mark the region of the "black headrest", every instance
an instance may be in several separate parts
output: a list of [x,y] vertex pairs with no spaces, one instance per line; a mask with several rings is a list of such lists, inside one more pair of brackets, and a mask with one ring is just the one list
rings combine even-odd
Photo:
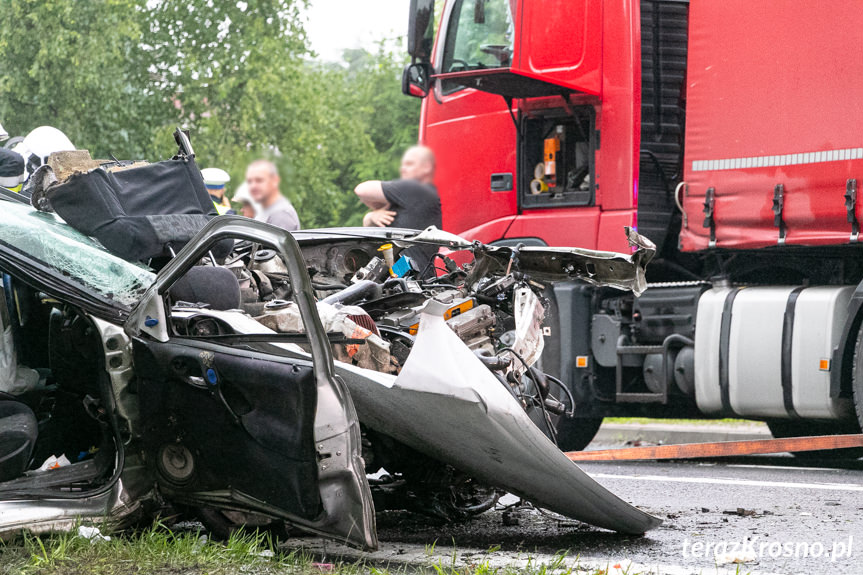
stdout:
[[223,267],[197,266],[192,268],[179,280],[174,284],[170,291],[171,300],[175,303],[181,301],[195,304],[200,303],[208,304],[210,309],[222,311],[241,308],[241,296],[239,283],[235,275],[229,270]]

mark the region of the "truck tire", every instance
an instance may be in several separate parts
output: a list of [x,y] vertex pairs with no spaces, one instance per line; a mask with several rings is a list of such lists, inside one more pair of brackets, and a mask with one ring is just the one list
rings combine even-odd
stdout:
[[596,418],[561,418],[557,427],[557,435],[558,445],[561,450],[565,452],[570,451],[581,451],[589,445],[596,435],[603,421],[602,417]]
[[[854,421],[845,422],[837,421],[811,421],[789,420],[772,420],[765,422],[774,438],[787,438],[812,436],[848,434],[856,434],[861,432],[860,426]],[[792,453],[796,458],[806,460],[820,460],[855,459],[863,457],[863,449],[859,448],[841,449],[800,452]]]
[[861,325],[857,337],[853,359],[852,374],[852,397],[857,418],[856,433],[860,433],[863,428],[863,325]]

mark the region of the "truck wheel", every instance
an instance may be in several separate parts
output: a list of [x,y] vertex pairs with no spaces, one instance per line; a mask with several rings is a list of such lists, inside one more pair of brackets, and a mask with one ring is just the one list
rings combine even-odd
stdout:
[[596,435],[604,418],[600,417],[598,418],[561,418],[557,427],[557,436],[559,448],[563,451],[580,451],[589,445]]
[[856,433],[860,433],[863,426],[863,324],[859,329],[854,352],[852,374],[852,396],[858,423]]
[[[787,438],[824,435],[855,434],[861,433],[860,426],[854,421],[847,422],[833,421],[772,420],[765,422],[774,438]],[[832,459],[855,459],[863,457],[863,449],[859,448],[841,449],[799,452],[793,453],[796,458],[817,460]]]

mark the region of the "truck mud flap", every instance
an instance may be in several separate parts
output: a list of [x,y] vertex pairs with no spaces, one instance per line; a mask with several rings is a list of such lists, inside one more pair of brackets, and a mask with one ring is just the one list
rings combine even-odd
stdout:
[[423,313],[414,347],[400,374],[396,377],[337,363],[337,371],[346,380],[361,421],[375,430],[385,433],[423,453],[447,463],[484,482],[516,494],[536,505],[589,524],[627,534],[640,534],[659,525],[662,521],[625,502],[593,480],[564,454],[531,421],[517,401],[445,324],[441,317]]

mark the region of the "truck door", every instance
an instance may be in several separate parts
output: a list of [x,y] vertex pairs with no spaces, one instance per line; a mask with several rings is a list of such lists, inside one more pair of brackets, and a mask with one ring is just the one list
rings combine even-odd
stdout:
[[[560,96],[579,95],[593,98],[601,91],[601,3],[594,0],[570,2],[528,2],[524,0],[454,0],[447,2],[440,18],[441,26],[432,60],[435,82],[429,98],[424,103],[421,139],[438,154],[438,185],[442,199],[445,229],[488,242],[504,237],[521,210],[542,207],[528,200],[535,167],[519,159],[518,147],[525,134],[515,128],[525,101],[551,98],[558,109],[564,104]],[[588,205],[592,204],[591,175],[585,171],[583,185],[570,186],[579,193],[567,194],[563,205]],[[590,154],[593,115],[589,108],[584,108],[577,119],[570,119],[585,140],[581,154]],[[595,231],[587,233],[587,246],[595,242]]]

